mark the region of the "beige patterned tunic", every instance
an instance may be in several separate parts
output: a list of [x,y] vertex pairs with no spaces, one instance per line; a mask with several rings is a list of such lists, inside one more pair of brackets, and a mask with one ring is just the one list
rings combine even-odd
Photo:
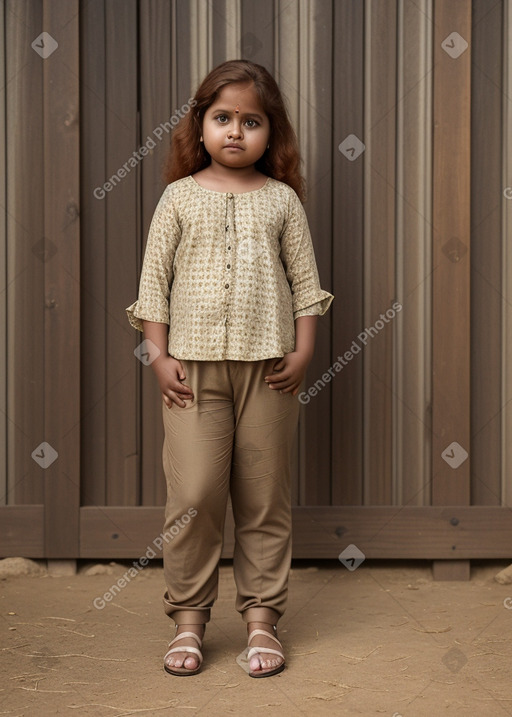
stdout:
[[265,185],[257,190],[236,194],[219,192],[202,187],[190,175],[168,185],[162,194],[151,222],[140,279],[138,300],[126,309],[130,325],[143,332],[142,320],[169,324],[168,351],[173,358],[195,360],[237,360],[250,361],[282,356],[295,350],[295,317],[306,315],[325,314],[333,299],[333,295],[321,289],[309,227],[304,209],[295,191],[288,185],[269,177]]

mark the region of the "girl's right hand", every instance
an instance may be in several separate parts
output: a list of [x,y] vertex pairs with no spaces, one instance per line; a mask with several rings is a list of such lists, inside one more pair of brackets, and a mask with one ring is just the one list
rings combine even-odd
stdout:
[[187,377],[180,361],[170,356],[166,357],[154,362],[154,368],[163,397],[163,399],[169,409],[172,407],[173,402],[182,407],[186,406],[185,400],[193,399],[193,391],[187,386],[181,382]]

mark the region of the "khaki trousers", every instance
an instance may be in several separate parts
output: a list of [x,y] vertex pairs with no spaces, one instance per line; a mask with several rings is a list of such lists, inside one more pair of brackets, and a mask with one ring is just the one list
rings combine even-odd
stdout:
[[297,395],[269,388],[264,379],[278,359],[271,358],[258,361],[197,361],[181,360],[186,376],[184,383],[192,389],[194,396],[183,408],[174,403],[169,409],[162,399],[164,431],[163,464],[167,485],[163,554],[166,589],[163,600],[165,613],[178,624],[209,622],[211,609],[218,595],[218,575],[228,495],[231,499],[235,525],[233,567],[237,592],[235,607],[245,622],[258,621],[276,623],[286,609],[292,548],[290,456],[300,409]]

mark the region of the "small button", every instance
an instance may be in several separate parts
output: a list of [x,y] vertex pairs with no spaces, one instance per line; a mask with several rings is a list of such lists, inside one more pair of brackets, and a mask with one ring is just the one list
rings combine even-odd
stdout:
[[231,267],[231,265],[229,264],[227,264],[227,269],[230,269]]
[[231,250],[231,246],[228,246],[227,249],[230,250]]
[[225,284],[225,288],[228,289],[229,288],[229,284]]
[[229,198],[233,198],[233,194],[232,193],[228,193],[227,196]]
[[226,231],[229,229],[229,226],[230,225],[226,226],[226,229],[225,227]]

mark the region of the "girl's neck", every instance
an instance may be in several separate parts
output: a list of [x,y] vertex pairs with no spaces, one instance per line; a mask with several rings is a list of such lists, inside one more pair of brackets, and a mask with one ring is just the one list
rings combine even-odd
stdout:
[[263,186],[267,180],[267,176],[256,170],[254,165],[238,169],[226,168],[221,165],[210,165],[191,176],[203,187],[217,191],[225,192],[234,191],[232,192],[252,191]]

